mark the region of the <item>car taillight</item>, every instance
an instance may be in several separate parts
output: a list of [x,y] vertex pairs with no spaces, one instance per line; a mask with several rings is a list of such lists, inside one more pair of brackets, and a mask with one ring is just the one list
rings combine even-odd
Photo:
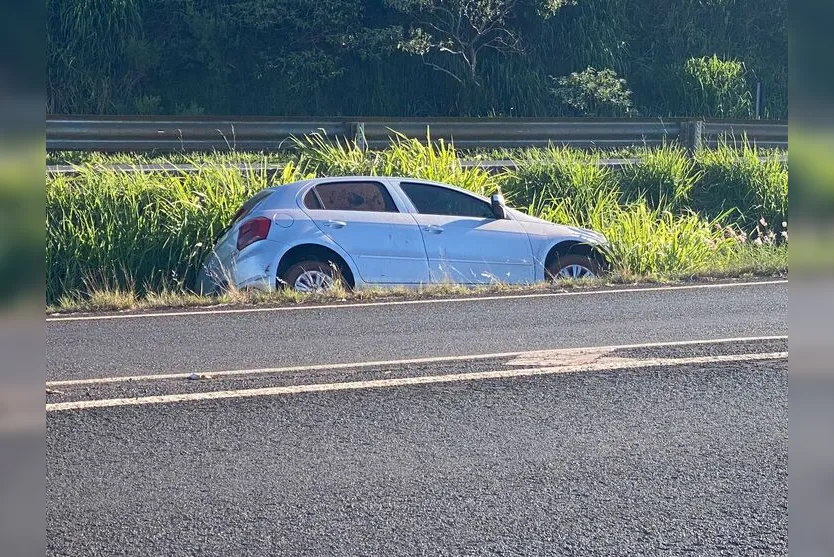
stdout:
[[271,219],[264,217],[256,217],[241,224],[238,230],[238,234],[236,246],[239,251],[257,241],[266,239],[270,229],[271,223]]

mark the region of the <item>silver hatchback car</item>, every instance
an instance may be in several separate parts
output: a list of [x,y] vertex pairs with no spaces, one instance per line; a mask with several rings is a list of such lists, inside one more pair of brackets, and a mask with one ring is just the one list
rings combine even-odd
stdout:
[[556,277],[569,278],[593,277],[604,270],[605,237],[595,231],[551,223],[507,207],[499,194],[489,199],[450,185],[408,178],[350,176],[312,179],[266,189],[254,195],[243,205],[202,266],[197,288],[205,294],[224,287],[271,289],[288,287],[307,292],[329,289],[339,278],[347,287],[423,285],[437,283],[484,284],[494,282],[528,284]]

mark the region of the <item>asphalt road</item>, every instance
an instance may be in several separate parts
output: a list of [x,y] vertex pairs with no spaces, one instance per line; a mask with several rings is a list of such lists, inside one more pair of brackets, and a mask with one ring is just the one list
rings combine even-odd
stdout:
[[[48,376],[79,379],[192,369],[204,372],[199,380],[156,378],[74,384],[51,388],[47,395],[46,487],[47,555],[787,555],[787,338],[725,342],[667,343],[694,339],[787,334],[787,286],[759,285],[724,289],[663,291],[552,298],[48,323]],[[532,350],[548,351],[494,357],[342,367],[328,363]],[[324,363],[314,371],[243,371],[276,358],[283,364]],[[304,327],[261,348],[265,338],[244,333],[250,327],[262,335],[293,323]],[[197,351],[181,352],[196,331],[214,340]],[[579,350],[551,349],[659,342],[663,345]],[[211,369],[241,369],[237,374],[209,373]],[[496,321],[509,327],[502,337]]]
[[48,321],[46,335],[47,381],[155,373],[194,372],[475,354],[662,341],[787,334],[788,283],[700,289],[647,290],[635,292],[403,305],[392,305],[245,313],[206,313],[183,316],[83,321]]
[[50,413],[47,418],[47,554],[61,555],[787,555],[787,361],[766,363],[676,367],[671,369],[558,375],[508,380],[308,394]]

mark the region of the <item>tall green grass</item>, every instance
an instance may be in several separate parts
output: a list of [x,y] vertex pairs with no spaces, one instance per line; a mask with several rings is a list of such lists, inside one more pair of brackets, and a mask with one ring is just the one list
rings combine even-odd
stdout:
[[638,155],[642,162],[627,165],[620,173],[598,166],[598,154],[563,148],[532,150],[513,158],[517,167],[503,177],[503,189],[515,204],[527,207],[527,212],[547,220],[595,229],[605,234],[610,240],[608,259],[616,270],[626,275],[685,276],[700,273],[711,266],[728,266],[732,254],[756,228],[760,219],[787,220],[787,168],[779,159],[778,153],[764,153],[744,141],[738,145],[722,144],[717,150],[700,152],[694,159],[678,146],[668,145],[644,150]]
[[706,220],[693,213],[682,215],[675,215],[669,211],[657,208],[652,209],[644,202],[638,202],[614,212],[610,219],[596,223],[594,228],[603,232],[609,240],[608,256],[611,263],[619,272],[637,276],[690,276],[726,262],[735,243],[734,239],[725,235],[719,223]]
[[190,289],[203,256],[243,202],[262,188],[307,177],[352,174],[408,176],[453,184],[483,195],[501,189],[511,204],[545,220],[595,229],[605,234],[610,242],[608,257],[615,271],[627,276],[681,277],[730,266],[746,248],[743,268],[768,268],[752,261],[771,248],[750,251],[745,240],[762,218],[768,219],[774,238],[780,240],[779,223],[787,218],[787,167],[774,155],[744,144],[740,150],[726,144],[715,151],[698,153],[693,162],[678,147],[668,146],[643,152],[644,163],[618,172],[598,165],[600,155],[563,148],[535,149],[515,155],[516,169],[494,176],[479,168],[464,168],[453,145],[440,141],[422,142],[395,136],[387,149],[366,152],[349,143],[331,143],[324,138],[315,136],[299,140],[299,151],[279,177],[253,167],[243,172],[217,164],[203,164],[199,172],[188,174],[173,172],[125,172],[84,164],[75,176],[48,176],[46,184],[46,266],[47,300],[51,303],[63,297],[77,298],[85,293],[131,291],[144,295]]
[[592,229],[604,233],[609,241],[605,254],[607,261],[615,271],[625,276],[676,277],[692,276],[709,268],[725,263],[738,240],[736,235],[727,235],[722,219],[708,220],[692,212],[677,214],[663,207],[650,207],[645,198],[622,205],[619,200],[620,191],[614,190],[606,192],[599,190],[591,202],[567,198],[559,199],[553,198],[537,207],[536,216],[555,222]]
[[773,224],[788,220],[788,165],[780,161],[778,152],[759,149],[745,140],[733,143],[723,142],[716,149],[700,151],[696,156],[696,162],[703,174],[692,191],[692,206],[712,218],[727,211],[733,211],[732,219],[748,230],[762,217]]
[[517,206],[527,206],[543,199],[570,199],[577,203],[584,205],[593,202],[599,192],[612,191],[618,187],[616,176],[611,169],[599,165],[600,157],[598,153],[580,151],[564,147],[547,147],[549,148],[531,150],[513,158],[516,168],[505,175],[502,181],[502,189],[509,202]]
[[624,170],[620,179],[625,197],[630,200],[645,199],[652,208],[668,208],[672,210],[680,210],[689,206],[692,190],[701,178],[703,173],[692,158],[678,146],[664,145],[655,149],[645,149],[640,156],[640,162],[628,164]]
[[432,141],[429,135],[425,142],[392,132],[391,145],[387,149],[375,151],[362,150],[354,142],[331,141],[324,135],[316,134],[295,140],[300,155],[298,164],[307,170],[323,176],[342,175],[364,175],[403,176],[446,183],[484,195],[491,193],[497,187],[488,172],[478,167],[463,167],[454,145],[443,140]]
[[501,176],[501,188],[514,205],[534,208],[549,199],[567,199],[575,205],[584,206],[595,203],[600,192],[618,192],[618,199],[623,205],[643,199],[649,207],[668,210],[679,216],[694,211],[711,220],[721,217],[751,232],[761,217],[774,224],[788,220],[788,165],[780,158],[785,154],[775,150],[761,149],[743,138],[723,140],[715,149],[704,149],[692,156],[678,145],[669,144],[654,148],[645,148],[627,154],[640,161],[627,164],[620,172],[598,166],[601,154],[560,147],[508,152],[509,157],[518,167]]
[[[166,288],[182,288],[192,284],[203,256],[246,199],[268,185],[265,171],[242,172],[218,166],[206,168],[195,174],[161,172],[145,173],[96,169],[88,166],[80,168],[75,177],[58,176],[47,180],[46,197],[46,279],[47,299],[52,300],[71,292],[107,289],[118,290],[160,291]],[[277,182],[291,181],[301,177],[294,165],[289,165]]]
[[752,87],[747,81],[747,72],[744,64],[738,60],[725,60],[715,55],[709,57],[690,58],[683,65],[676,83],[680,90],[680,96],[684,101],[681,108],[683,114],[717,118],[750,118],[753,114]]

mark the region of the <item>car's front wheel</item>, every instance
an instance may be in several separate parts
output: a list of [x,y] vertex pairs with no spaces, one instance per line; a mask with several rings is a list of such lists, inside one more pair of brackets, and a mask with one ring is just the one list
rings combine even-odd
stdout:
[[593,258],[583,255],[574,254],[554,258],[547,268],[547,276],[550,280],[581,279],[598,277],[602,274],[603,269],[599,262]]
[[308,260],[293,264],[286,272],[282,278],[282,282],[288,287],[294,290],[305,293],[318,292],[323,292],[332,289],[336,284],[341,276],[338,267],[331,263],[327,262]]

